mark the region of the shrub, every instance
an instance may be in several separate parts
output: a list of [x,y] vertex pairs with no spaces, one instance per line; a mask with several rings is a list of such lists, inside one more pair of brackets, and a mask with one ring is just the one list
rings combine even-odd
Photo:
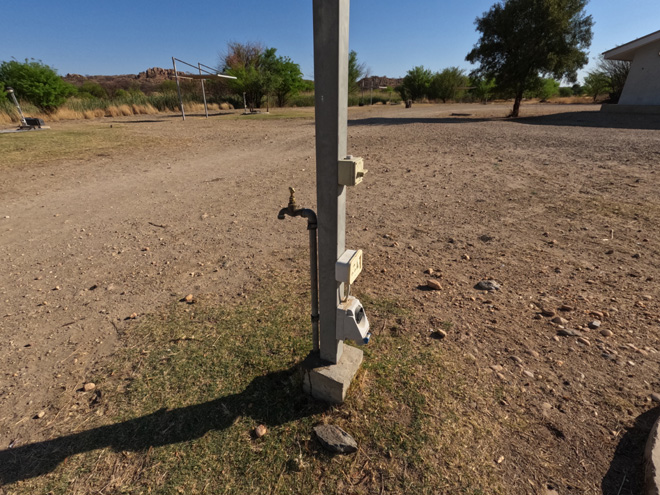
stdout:
[[296,95],[289,100],[289,105],[293,107],[303,107],[314,106],[315,102],[315,97],[314,93],[301,93]]
[[14,60],[0,64],[0,79],[6,87],[12,87],[15,91],[17,97],[32,103],[43,110],[52,111],[63,104],[69,96],[76,93],[75,87],[67,83],[59,77],[54,69],[38,61],[27,60],[23,63]]
[[78,88],[78,96],[83,97],[103,98],[107,98],[108,95],[106,90],[99,83],[91,81],[84,81],[82,86]]
[[177,88],[176,81],[167,79],[169,80],[164,80],[159,86],[159,91],[163,93],[172,92],[177,92]]
[[429,92],[428,97],[436,99],[440,99],[445,103],[450,99],[456,101],[462,98],[465,91],[463,88],[469,85],[469,81],[463,70],[457,67],[449,67],[440,72],[434,74],[431,79],[429,86]]

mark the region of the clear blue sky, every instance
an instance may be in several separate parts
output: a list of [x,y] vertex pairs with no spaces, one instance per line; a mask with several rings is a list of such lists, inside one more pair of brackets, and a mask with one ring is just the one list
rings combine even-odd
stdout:
[[[305,77],[313,78],[313,49],[312,0],[242,0],[229,2],[225,0],[158,0],[66,1],[46,0],[14,1],[4,0],[1,7],[0,60],[35,58],[57,69],[59,74],[74,73],[86,75],[137,73],[151,67],[171,67],[171,56],[190,62],[216,66],[229,41],[258,41],[291,58],[300,65]],[[475,18],[488,10],[495,0],[459,0],[379,1],[353,0],[351,4],[350,47],[357,51],[359,60],[366,63],[372,75],[402,77],[412,67],[422,65],[435,71],[451,66],[471,69],[464,57],[478,39],[474,26]],[[595,21],[589,68],[603,51],[660,29],[660,0],[591,0],[586,9]]]

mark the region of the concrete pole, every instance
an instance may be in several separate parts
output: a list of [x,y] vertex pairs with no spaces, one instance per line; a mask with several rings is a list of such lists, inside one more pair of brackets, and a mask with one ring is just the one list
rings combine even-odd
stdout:
[[313,0],[315,101],[317,197],[319,254],[320,350],[320,358],[336,365],[343,353],[343,342],[336,339],[336,309],[339,303],[339,296],[343,288],[335,279],[335,262],[345,250],[345,229],[346,195],[345,186],[338,185],[338,160],[345,157],[347,145],[348,52],[349,16],[350,0]]

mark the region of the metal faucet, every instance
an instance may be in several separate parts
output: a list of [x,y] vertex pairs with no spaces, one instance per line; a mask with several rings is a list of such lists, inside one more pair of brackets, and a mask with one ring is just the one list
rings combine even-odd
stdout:
[[292,217],[300,216],[307,219],[308,224],[307,229],[309,232],[310,256],[311,301],[312,310],[311,314],[312,328],[313,350],[319,352],[319,329],[318,290],[317,232],[317,217],[315,212],[310,209],[298,207],[294,195],[295,191],[293,187],[289,187],[290,194],[288,206],[280,210],[277,217],[281,220],[285,219],[286,214]]
[[284,219],[286,214],[293,217],[299,216],[303,216],[303,208],[298,208],[294,195],[295,191],[294,187],[289,187],[290,195],[289,199],[288,206],[284,208],[282,208],[278,214],[278,219]]

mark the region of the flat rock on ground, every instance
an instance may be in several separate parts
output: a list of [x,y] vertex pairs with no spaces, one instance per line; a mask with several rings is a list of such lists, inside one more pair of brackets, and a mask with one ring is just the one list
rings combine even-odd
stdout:
[[357,451],[357,443],[349,434],[339,427],[335,425],[329,425],[326,424],[322,425],[314,426],[314,432],[324,448],[334,453],[345,454],[352,453]]

